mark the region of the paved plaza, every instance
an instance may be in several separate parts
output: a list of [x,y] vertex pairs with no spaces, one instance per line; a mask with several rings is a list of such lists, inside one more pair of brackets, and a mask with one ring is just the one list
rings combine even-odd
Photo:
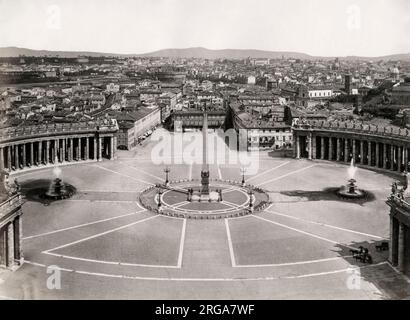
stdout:
[[[387,251],[377,252],[374,245],[389,237],[389,223],[388,208],[385,203],[394,177],[360,168],[356,174],[358,186],[370,193],[366,199],[348,202],[328,191],[347,183],[347,166],[330,162],[272,158],[266,153],[260,154],[258,173],[246,176],[247,183],[264,189],[269,195],[271,204],[261,212],[239,217],[215,219],[192,219],[158,215],[146,210],[138,201],[140,192],[153,185],[165,182],[164,166],[154,165],[149,157],[154,142],[148,142],[132,151],[120,151],[117,160],[62,166],[62,179],[76,188],[77,192],[72,198],[48,203],[30,200],[24,204],[23,241],[25,263],[17,272],[0,272],[0,297],[4,299],[277,299],[399,299],[410,296],[410,284],[387,263]],[[240,165],[210,164],[211,179],[241,181]],[[182,180],[200,176],[201,165],[175,164],[170,166],[170,180]],[[17,176],[24,190],[37,181],[53,179],[52,168],[22,173]],[[353,259],[349,250],[361,246],[368,247],[373,257],[373,264],[364,264]],[[47,289],[48,270],[51,265],[61,269],[61,289]],[[231,197],[226,193],[228,203],[247,203],[246,193]],[[184,199],[168,198],[168,204],[183,203]],[[224,204],[216,205],[215,210],[224,211]]]

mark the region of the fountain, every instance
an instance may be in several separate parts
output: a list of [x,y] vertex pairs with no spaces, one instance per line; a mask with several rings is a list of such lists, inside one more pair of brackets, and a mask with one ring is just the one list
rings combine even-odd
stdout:
[[362,190],[357,187],[355,178],[355,174],[357,170],[357,168],[354,164],[354,159],[352,158],[348,172],[349,179],[347,184],[343,186],[340,187],[337,191],[337,195],[343,198],[350,199],[360,199],[365,197],[366,193]]
[[44,198],[55,200],[65,199],[71,197],[74,193],[74,188],[70,185],[64,183],[60,177],[61,175],[61,168],[57,167],[53,169],[53,175],[56,177],[51,182],[48,189],[44,194]]

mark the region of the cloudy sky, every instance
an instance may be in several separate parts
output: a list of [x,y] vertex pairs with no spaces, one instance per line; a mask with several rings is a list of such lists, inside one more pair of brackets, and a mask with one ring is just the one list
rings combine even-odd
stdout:
[[331,56],[353,55],[374,56],[410,52],[410,0],[224,0],[43,0],[0,0],[0,47],[15,46],[37,49],[58,50],[75,50],[120,53],[143,53],[166,48],[206,47],[212,49],[222,49],[229,48],[303,52],[314,55]]

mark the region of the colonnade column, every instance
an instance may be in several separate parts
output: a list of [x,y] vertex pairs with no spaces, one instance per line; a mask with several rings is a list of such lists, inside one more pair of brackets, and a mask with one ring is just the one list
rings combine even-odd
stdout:
[[372,142],[370,141],[368,141],[367,156],[367,165],[371,166],[373,165],[372,160]]
[[7,158],[8,170],[11,171],[11,146],[8,146],[7,149]]
[[347,138],[345,138],[344,141],[345,145],[344,146],[344,161],[347,162],[349,161],[349,146],[348,142],[349,142]]
[[60,146],[59,139],[55,139],[54,144],[54,153],[53,158],[54,156],[53,162],[57,162],[56,163],[60,162],[60,156],[59,158],[60,153],[60,149],[59,151]]
[[[111,137],[110,140],[110,160],[113,160],[114,158],[114,137]],[[309,154],[309,158],[312,159],[312,149],[313,151],[312,146],[313,142],[312,139],[313,139],[311,136],[310,143]]]
[[86,137],[86,141],[85,154],[85,160],[89,160],[89,137]]
[[321,154],[320,159],[323,160],[324,160],[325,154],[325,140],[323,136],[321,138]]
[[81,160],[82,159],[82,155],[81,152],[82,146],[81,137],[79,137],[78,140],[78,145],[77,160]]
[[360,140],[360,164],[364,164],[364,144],[363,140]]
[[380,159],[379,150],[379,142],[376,142],[375,149],[375,165],[377,168],[380,166],[379,157]]
[[394,170],[394,165],[395,155],[394,157],[395,151],[395,146],[393,145],[391,145],[390,160],[390,169],[393,170]]
[[387,145],[385,144],[383,144],[383,156],[382,163],[383,169],[387,169]]
[[[95,136],[93,139],[93,160],[97,160],[97,139]],[[295,148],[297,148],[297,143],[296,146]]]
[[336,145],[336,161],[340,161],[341,159],[341,138],[337,138]]
[[69,138],[70,143],[68,144],[70,144],[69,149],[70,147],[69,154],[69,159],[67,160],[72,161],[73,161],[73,153],[74,149],[73,142],[73,138]]
[[5,168],[4,157],[4,150],[6,150],[2,147],[0,147],[0,170],[4,169]]
[[40,165],[42,161],[42,141],[39,141],[38,145],[38,149],[37,160],[38,165]]
[[34,142],[31,142],[30,145],[30,165],[33,166],[34,162]]
[[[117,145],[117,136],[114,135],[113,137],[114,141],[113,139],[114,143],[114,159],[116,155]],[[316,145],[315,148],[315,158],[317,158],[316,153]]]
[[400,172],[401,172],[401,166],[402,158],[402,154],[401,147],[399,146],[397,146],[397,171]]
[[394,242],[393,234],[394,230],[394,219],[395,219],[390,213],[390,238],[389,251],[388,260],[393,266],[394,264],[393,258]]
[[62,162],[65,162],[66,148],[66,139],[64,139],[66,138],[62,139]]
[[404,171],[407,172],[408,170],[408,149],[406,145],[404,147],[404,157],[403,161],[404,167]]
[[22,144],[22,165],[24,169],[26,166],[26,144],[24,144],[26,143]]
[[23,259],[22,250],[21,251],[22,246],[21,244],[23,235],[22,234],[22,221],[21,216],[17,216],[13,221],[12,223],[13,227],[14,247],[14,263],[19,264],[20,264],[21,260]]
[[333,144],[332,139],[333,138],[329,137],[329,149],[328,160],[332,160],[333,158]]
[[306,138],[308,143],[307,147],[308,151],[308,159],[311,160],[312,158],[312,134],[310,133],[309,132],[307,138]]
[[13,223],[9,223],[6,230],[7,234],[7,244],[8,242],[7,249],[7,265],[10,266],[14,265],[14,230]]
[[50,146],[50,142],[48,139],[46,142],[46,148],[45,157],[44,161],[45,159],[45,161],[46,166],[49,162],[49,156]]
[[19,145],[15,145],[14,148],[14,164],[16,169],[19,169]]
[[[101,137],[99,137],[98,140],[98,161],[102,161],[102,142],[103,138]],[[300,158],[300,147],[298,142],[298,146],[299,157],[297,158]]]
[[405,258],[404,254],[404,250],[405,242],[404,244],[405,238],[405,225],[401,222],[399,222],[399,230],[398,249],[398,270],[401,272],[405,271],[404,270],[404,258]]
[[356,162],[356,140],[354,139],[352,139],[352,157],[354,162]]

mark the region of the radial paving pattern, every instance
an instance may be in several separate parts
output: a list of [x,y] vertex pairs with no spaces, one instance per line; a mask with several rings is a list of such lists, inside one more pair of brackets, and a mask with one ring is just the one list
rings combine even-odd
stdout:
[[[388,211],[384,201],[389,193],[390,178],[381,174],[359,169],[356,176],[360,188],[370,191],[375,198],[363,203],[349,202],[326,196],[325,188],[342,186],[346,180],[346,166],[329,163],[284,159],[273,159],[261,155],[258,173],[246,177],[248,183],[266,190],[272,202],[264,211],[241,217],[205,220],[187,219],[160,215],[150,212],[139,203],[140,192],[165,180],[148,158],[124,151],[117,160],[61,168],[63,179],[76,187],[77,193],[73,198],[52,203],[48,206],[30,201],[24,205],[24,250],[27,263],[0,286],[0,295],[15,298],[236,298],[309,298],[376,299],[389,297],[383,279],[402,281],[386,262],[386,253],[375,252],[374,245],[389,236]],[[207,210],[231,210],[235,203],[240,207],[246,207],[250,196],[240,188],[232,192],[224,187],[224,203],[216,203],[216,208]],[[240,180],[240,167],[233,165],[211,165],[211,179]],[[179,165],[171,166],[170,180],[190,180],[200,169],[199,165]],[[47,268],[50,264],[62,268],[62,289],[53,291],[46,288]],[[162,194],[165,205],[181,210],[201,210],[171,192]],[[369,247],[375,262],[371,265],[353,261],[349,249],[361,245]],[[53,178],[51,169],[22,174],[19,179],[23,186],[38,179]],[[360,290],[350,290],[348,284],[353,268],[361,274]]]

